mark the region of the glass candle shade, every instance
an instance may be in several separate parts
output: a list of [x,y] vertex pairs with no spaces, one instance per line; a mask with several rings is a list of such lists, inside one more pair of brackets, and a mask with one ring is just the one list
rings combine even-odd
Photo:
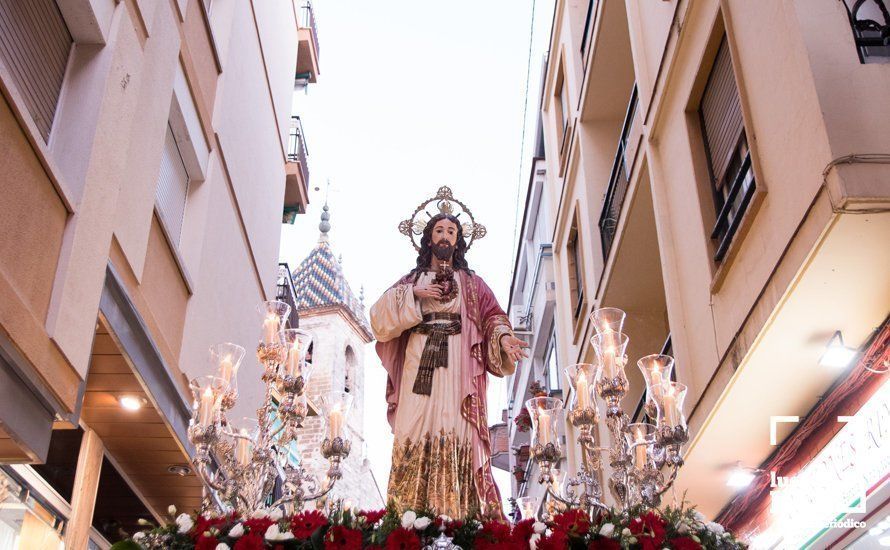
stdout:
[[522,520],[532,519],[536,518],[540,500],[536,497],[526,496],[516,500],[521,516]]
[[283,339],[281,333],[285,329],[291,308],[287,303],[278,301],[265,301],[258,306],[257,310],[260,316],[262,326],[260,342],[265,345],[272,345],[281,344]]
[[213,345],[209,348],[210,356],[210,362],[216,373],[216,376],[223,380],[228,385],[231,390],[237,390],[237,373],[241,363],[245,354],[245,349],[237,344],[229,343],[222,343]]
[[619,377],[625,377],[624,369],[625,357],[625,353],[629,340],[627,335],[619,332],[610,332],[606,333],[600,333],[593,336],[590,341],[596,354],[600,368],[599,375],[609,380]]
[[304,380],[308,379],[309,373],[306,361],[307,353],[311,344],[313,339],[312,334],[304,330],[298,329],[285,329],[283,332],[284,339],[283,340],[287,353],[287,357],[283,369],[283,375],[296,377],[303,376]]
[[191,381],[190,386],[193,396],[193,419],[194,424],[204,427],[217,423],[222,399],[229,386],[222,378],[210,375],[206,375],[195,378]]
[[551,481],[550,479],[550,490],[557,495],[561,496],[569,473],[566,470],[558,468],[554,468],[550,470]]
[[630,453],[633,458],[633,464],[636,469],[643,470],[648,462],[649,450],[655,439],[656,426],[648,423],[632,423],[628,425],[624,434]]
[[561,447],[560,436],[564,414],[563,401],[557,398],[545,397],[537,397],[528,400],[525,404],[531,418],[532,430],[531,436],[532,446],[553,444],[558,451]]
[[593,326],[597,334],[612,333],[621,333],[626,316],[626,314],[623,310],[616,308],[607,307],[594,310],[590,315]]
[[657,423],[658,427],[667,426],[674,428],[678,426],[686,427],[686,420],[683,411],[683,403],[685,399],[687,391],[687,387],[682,383],[668,381],[663,383],[661,391],[648,394],[655,401],[657,412]]
[[652,354],[641,358],[636,362],[644,378],[646,385],[646,393],[647,413],[654,417],[655,405],[653,397],[663,391],[664,386],[664,382],[671,380],[672,373],[674,366],[674,360],[671,356],[659,354]]
[[331,441],[337,438],[346,439],[345,433],[347,417],[353,402],[353,397],[349,392],[334,391],[322,396],[319,400],[319,404],[328,429],[328,436]]
[[566,367],[564,370],[571,383],[574,390],[574,398],[572,411],[595,409],[594,391],[596,372],[596,365],[592,363],[579,363]]
[[254,418],[244,418],[234,426],[231,434],[233,447],[233,457],[236,464],[241,467],[249,465],[252,460],[253,454],[253,449],[256,443],[256,439],[258,432],[258,421]]

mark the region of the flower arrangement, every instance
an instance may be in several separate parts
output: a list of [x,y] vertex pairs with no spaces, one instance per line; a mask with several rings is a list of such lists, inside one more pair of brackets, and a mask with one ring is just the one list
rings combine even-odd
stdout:
[[526,432],[530,431],[531,427],[531,417],[528,410],[523,406],[519,413],[515,415],[513,421],[516,426],[518,431],[522,432]]
[[[457,520],[423,511],[408,511],[400,514],[391,506],[385,510],[355,511],[336,508],[327,516],[319,511],[305,511],[287,517],[279,510],[261,511],[246,519],[233,514],[213,517],[180,514],[172,524],[161,526],[144,523],[150,528],[114,545],[111,550],[151,550],[163,548],[180,550],[355,549],[418,550],[443,533],[464,550],[475,549],[549,550],[571,548],[594,550],[657,550],[661,549],[684,550],[712,549],[723,550],[739,550],[747,547],[717,523],[709,522],[696,509],[683,507],[658,510],[635,508],[626,513],[615,511],[601,514],[594,522],[581,510],[568,510],[543,523],[529,518],[512,525],[501,521]],[[171,516],[177,512],[171,506]]]

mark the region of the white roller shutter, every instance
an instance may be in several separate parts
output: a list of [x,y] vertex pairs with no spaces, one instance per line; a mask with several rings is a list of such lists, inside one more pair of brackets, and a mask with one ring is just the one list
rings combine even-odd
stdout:
[[158,209],[171,239],[177,247],[180,239],[188,191],[189,177],[171,128],[168,124],[160,166],[156,200]]

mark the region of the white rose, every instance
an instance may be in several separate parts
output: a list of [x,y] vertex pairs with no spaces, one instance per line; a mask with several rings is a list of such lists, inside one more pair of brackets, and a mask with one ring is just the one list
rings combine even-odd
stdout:
[[263,537],[267,540],[273,541],[280,540],[281,533],[277,524],[271,524],[267,529]]
[[599,533],[600,535],[606,537],[611,537],[614,533],[615,527],[612,523],[606,523],[600,528]]
[[401,521],[401,526],[406,529],[412,528],[414,523],[417,518],[416,513],[408,509],[403,515]]
[[189,531],[194,527],[194,523],[190,516],[184,513],[176,518],[176,523],[178,527],[178,533],[183,534],[187,533]]
[[546,524],[537,521],[533,523],[533,529],[534,533],[539,535],[545,531],[546,529]]
[[419,530],[423,530],[427,528],[431,523],[431,519],[427,517],[421,517],[416,519],[413,523],[414,529]]
[[230,550],[230,548],[227,544],[223,543],[219,543],[215,548],[215,550]]
[[137,543],[144,539],[147,535],[145,533],[140,531],[133,535],[132,540]]
[[238,523],[229,530],[228,536],[234,538],[238,538],[244,535],[244,526],[240,523]]
[[268,512],[265,508],[261,508],[256,510],[251,514],[251,518],[256,519],[260,519],[264,518],[268,516]]
[[276,522],[280,520],[283,516],[282,510],[279,508],[274,508],[268,516],[269,519]]
[[631,532],[629,528],[624,528],[621,533],[622,535],[626,537],[631,536]]
[[681,534],[685,534],[689,532],[689,528],[686,523],[682,522],[681,521],[678,528],[678,532]]
[[176,507],[173,505],[169,505],[167,510],[169,515],[172,517],[176,515],[176,511],[177,511]]
[[530,550],[536,550],[538,541],[541,537],[542,536],[538,533],[533,533],[535,534],[532,534],[529,540],[529,544]]
[[706,525],[707,529],[714,533],[721,536],[724,532],[724,528],[721,524],[714,522],[708,522]]

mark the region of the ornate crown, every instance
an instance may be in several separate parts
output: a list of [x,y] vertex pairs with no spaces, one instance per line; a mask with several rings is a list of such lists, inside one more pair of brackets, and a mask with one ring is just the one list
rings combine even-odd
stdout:
[[[461,230],[469,248],[475,240],[483,238],[487,232],[485,226],[476,222],[469,208],[462,202],[454,198],[451,189],[446,186],[441,186],[435,196],[423,202],[416,208],[411,217],[399,223],[399,232],[410,238],[415,250],[420,251],[420,246],[417,236],[421,236],[429,220],[435,214],[431,214],[425,210],[431,203],[435,203],[439,213],[443,213],[453,215],[459,219],[463,213],[470,219],[461,224]],[[455,213],[455,205],[461,210]],[[420,214],[426,214],[426,219]]]

